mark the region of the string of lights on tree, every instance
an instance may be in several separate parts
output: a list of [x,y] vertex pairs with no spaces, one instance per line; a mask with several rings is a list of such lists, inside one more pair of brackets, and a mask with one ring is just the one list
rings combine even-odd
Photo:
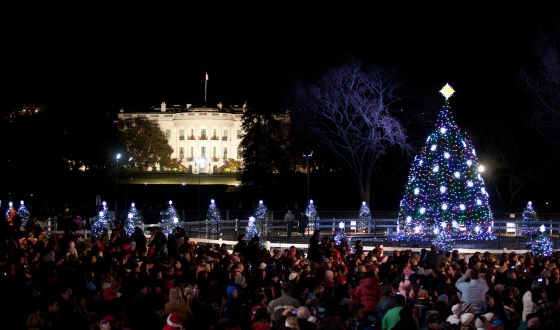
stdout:
[[308,218],[309,222],[308,226],[314,230],[318,229],[317,223],[320,219],[317,213],[315,204],[314,204],[313,200],[310,200],[305,212],[305,213]]
[[413,161],[403,197],[400,204],[395,240],[420,240],[427,241],[431,237],[438,236],[437,243],[445,246],[450,238],[486,240],[495,238],[493,234],[493,218],[484,181],[481,175],[484,169],[479,163],[470,137],[459,129],[452,116],[448,101],[454,91],[448,83],[440,92],[446,97],[445,105],[439,114],[435,131],[427,139],[425,144]]
[[110,218],[108,214],[108,209],[107,204],[104,200],[102,203],[102,209],[99,213],[97,219],[92,225],[91,227],[92,233],[94,237],[98,237],[101,235],[104,228],[108,228],[111,224],[111,222]]
[[357,227],[358,232],[365,233],[367,233],[367,225],[368,223],[371,219],[371,213],[370,209],[366,203],[367,202],[363,201],[359,211],[359,214],[360,220]]
[[529,201],[526,206],[522,212],[522,221],[524,221],[523,225],[522,226],[521,231],[523,235],[532,235],[532,234],[537,232],[537,228],[535,226],[531,226],[527,224],[527,222],[534,221],[538,221],[538,215],[534,207],[533,206],[531,201]]
[[125,225],[125,229],[128,235],[130,236],[134,231],[135,227],[141,227],[142,225],[142,218],[140,214],[138,212],[136,208],[135,203],[131,203],[131,206],[129,212],[127,216],[127,221]]
[[215,205],[215,201],[216,200],[212,199],[207,212],[207,218],[211,223],[211,233],[217,236],[221,236],[221,231],[220,233],[219,225],[221,220],[219,208]]
[[20,216],[22,221],[22,225],[25,227],[26,224],[30,217],[30,213],[28,209],[26,207],[23,200],[21,200],[20,203],[20,205],[17,211],[17,212]]
[[168,203],[169,205],[160,223],[162,227],[166,227],[168,229],[168,233],[172,233],[174,225],[178,223],[179,219],[178,214],[173,204],[172,200],[171,199]]
[[540,231],[541,233],[536,239],[532,246],[532,253],[545,256],[549,256],[553,254],[553,244],[549,237],[545,235],[546,227],[543,225],[540,226]]

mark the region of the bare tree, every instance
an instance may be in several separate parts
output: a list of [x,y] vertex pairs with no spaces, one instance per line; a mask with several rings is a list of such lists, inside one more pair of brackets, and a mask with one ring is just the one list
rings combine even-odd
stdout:
[[538,69],[534,74],[525,69],[520,73],[520,78],[524,86],[533,96],[533,109],[526,118],[533,128],[538,132],[548,145],[556,154],[560,154],[560,130],[557,129],[560,125],[560,21],[557,20],[553,26],[549,28],[541,28],[538,33],[534,45],[534,49],[538,62]]
[[304,84],[300,83],[296,85],[290,96],[290,110],[296,123],[303,125],[315,138],[316,143],[329,150],[334,156],[350,173],[353,180],[358,187],[361,198],[369,204],[372,174],[375,164],[389,147],[399,147],[404,150],[408,149],[405,131],[399,120],[391,114],[390,107],[399,100],[397,92],[401,84],[395,73],[382,70],[378,68],[366,68],[358,58],[351,58],[338,68],[331,69],[321,76],[316,83]]

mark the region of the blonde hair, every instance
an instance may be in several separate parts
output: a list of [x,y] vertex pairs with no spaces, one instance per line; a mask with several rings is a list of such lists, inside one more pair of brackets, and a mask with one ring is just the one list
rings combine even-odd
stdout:
[[295,330],[299,330],[300,329],[298,325],[298,321],[296,317],[291,316],[287,318],[285,322],[285,326]]
[[185,288],[184,293],[185,299],[190,305],[190,303],[193,299],[195,294],[194,287],[191,285],[189,285]]
[[175,287],[170,290],[169,297],[169,299],[170,309],[174,311],[180,310],[179,309],[183,302],[181,290],[177,287]]
[[26,323],[26,328],[35,328],[39,326],[41,316],[40,311],[37,311],[37,310],[33,313],[28,315]]
[[314,288],[313,295],[316,296],[324,291],[324,287],[320,285],[318,285]]

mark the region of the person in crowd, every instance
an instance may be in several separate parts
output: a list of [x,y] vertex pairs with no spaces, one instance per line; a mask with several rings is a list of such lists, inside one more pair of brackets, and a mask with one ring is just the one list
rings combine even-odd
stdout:
[[484,279],[479,277],[479,272],[475,269],[468,269],[465,274],[461,278],[457,280],[456,284],[456,288],[461,292],[462,301],[466,302],[472,305],[474,309],[474,314],[478,315],[482,314],[486,312],[486,294],[489,288],[487,283]]
[[290,208],[289,210],[288,208],[287,212],[284,217],[284,222],[286,223],[287,227],[287,238],[291,238],[295,217]]

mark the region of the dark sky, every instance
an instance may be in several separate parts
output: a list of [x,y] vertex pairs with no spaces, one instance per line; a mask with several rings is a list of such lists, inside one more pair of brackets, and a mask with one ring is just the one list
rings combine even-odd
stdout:
[[388,5],[353,6],[347,5],[296,5],[268,3],[260,6],[238,5],[216,5],[206,8],[188,6],[155,8],[137,4],[119,7],[77,6],[51,6],[19,8],[5,14],[2,47],[9,60],[3,60],[2,77],[7,87],[0,100],[0,107],[5,111],[27,103],[44,103],[56,111],[72,111],[115,112],[122,107],[129,111],[143,111],[158,103],[202,105],[204,94],[204,72],[209,73],[208,103],[240,104],[247,99],[252,106],[274,107],[276,94],[295,78],[313,79],[325,70],[339,64],[351,53],[363,58],[367,63],[398,67],[411,84],[435,93],[448,81],[458,92],[454,101],[455,108],[466,112],[479,111],[484,102],[495,98],[500,83],[513,77],[520,66],[530,60],[532,39],[539,23],[559,16],[558,4],[551,7],[533,4],[521,7],[476,5],[472,4]]

